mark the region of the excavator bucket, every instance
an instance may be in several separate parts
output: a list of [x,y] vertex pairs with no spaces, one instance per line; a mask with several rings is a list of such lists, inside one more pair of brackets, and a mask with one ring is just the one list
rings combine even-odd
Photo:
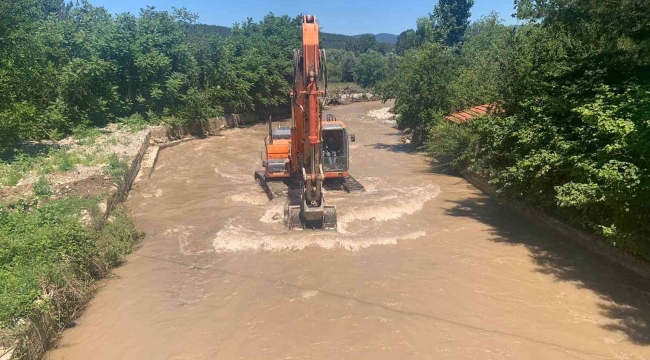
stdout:
[[337,230],[337,223],[336,206],[325,206],[322,218],[315,220],[306,220],[302,211],[301,206],[287,204],[285,207],[285,226],[290,230],[302,230],[306,228],[310,229]]
[[334,206],[325,206],[323,225],[323,229],[326,230],[332,230],[336,231],[337,229],[337,216],[336,207]]
[[290,230],[295,230],[299,229],[300,230],[304,229],[304,226],[301,215],[301,205],[291,205],[290,206],[288,202],[285,207],[285,226]]
[[[302,205],[304,189],[299,182],[290,180],[280,181],[269,181],[265,178],[264,171],[257,171],[254,177],[266,194],[270,201],[275,201],[284,198],[288,198],[284,210],[284,224],[287,229],[292,230],[309,228],[310,229],[337,230],[337,211],[335,206],[331,205],[325,205],[321,208],[306,211],[317,213],[306,217]],[[353,179],[353,184],[358,184],[355,188],[349,189],[350,183],[337,183],[330,187],[332,191],[342,190],[347,192],[358,191],[365,191],[362,186]]]
[[337,224],[336,207],[332,206],[308,207],[303,197],[304,191],[302,184],[293,184],[288,191],[289,196],[287,204],[285,206],[285,225],[289,230],[306,229],[337,230]]

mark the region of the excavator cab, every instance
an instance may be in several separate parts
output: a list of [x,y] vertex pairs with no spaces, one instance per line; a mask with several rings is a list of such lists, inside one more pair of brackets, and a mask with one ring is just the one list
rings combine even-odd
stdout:
[[322,135],[323,140],[321,145],[323,157],[323,168],[325,173],[332,172],[347,172],[349,168],[349,147],[347,130],[341,124],[329,124],[323,124]]

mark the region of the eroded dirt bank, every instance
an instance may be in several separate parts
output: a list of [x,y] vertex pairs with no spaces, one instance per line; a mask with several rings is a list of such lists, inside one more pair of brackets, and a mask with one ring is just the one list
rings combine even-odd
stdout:
[[150,235],[94,299],[75,327],[67,330],[47,359],[403,359],[650,359],[650,284],[598,257],[529,224],[479,192],[461,178],[432,172],[429,162],[420,155],[407,152],[399,142],[399,133],[384,122],[367,117],[366,112],[386,106],[374,101],[339,107],[329,111],[346,122],[357,140],[352,149],[352,173],[369,191],[359,194],[327,193],[328,200],[338,206],[340,231],[333,233],[298,231],[287,233],[282,226],[282,202],[269,202],[251,175],[260,165],[259,155],[266,129],[263,125],[226,131],[223,136],[182,144],[161,152],[152,178],[127,200],[141,228]]

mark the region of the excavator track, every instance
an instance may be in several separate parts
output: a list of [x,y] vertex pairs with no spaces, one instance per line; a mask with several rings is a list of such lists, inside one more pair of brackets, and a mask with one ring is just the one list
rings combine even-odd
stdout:
[[344,180],[343,187],[348,193],[353,192],[364,192],[366,191],[364,186],[351,176],[348,176],[348,178]]
[[276,199],[287,199],[284,210],[285,227],[292,230],[304,228],[304,222],[301,216],[301,211],[302,193],[304,190],[301,186],[299,181],[291,180],[283,180],[267,181],[264,174],[264,171],[256,171],[254,176],[259,185],[260,185],[271,202]]
[[324,185],[325,189],[329,191],[344,191],[348,193],[357,192],[364,192],[366,191],[364,186],[351,176],[348,176],[348,178],[341,178],[327,179]]
[[[303,197],[304,189],[300,181],[289,179],[291,180],[266,181],[263,170],[255,172],[255,178],[267,195],[270,201],[283,198],[287,199],[284,210],[285,226],[291,230],[302,230],[306,228],[310,229],[337,230],[337,214],[335,206],[323,206],[323,221],[306,221],[302,216]],[[349,191],[342,187],[344,182],[340,182],[338,190]]]
[[[264,171],[255,171],[255,178],[265,192],[270,201],[279,198],[292,197],[290,190],[294,181],[286,180],[267,181],[264,175]],[[348,178],[344,179],[339,178],[327,179],[324,184],[324,188],[329,191],[344,191],[348,193],[357,192],[366,192],[365,187],[350,175]],[[293,186],[298,187],[299,185],[294,183]],[[298,189],[298,196],[300,196],[300,189]]]
[[255,171],[255,178],[258,183],[262,188],[268,197],[271,201],[278,198],[283,198],[288,196],[288,186],[285,182],[281,180],[275,181],[267,181],[264,174],[264,171]]

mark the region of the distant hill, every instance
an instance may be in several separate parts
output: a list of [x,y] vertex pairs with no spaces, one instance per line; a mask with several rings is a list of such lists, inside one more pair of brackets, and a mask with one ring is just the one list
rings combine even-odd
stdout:
[[[328,49],[344,49],[346,42],[352,38],[362,36],[360,35],[352,36],[348,35],[329,33],[323,32],[321,41],[322,47]],[[190,27],[192,33],[197,34],[218,35],[224,37],[230,36],[230,28],[228,27],[216,25],[195,24]],[[385,33],[382,33],[374,35],[377,41],[391,44],[395,44],[397,41],[397,35]]]
[[321,40],[322,48],[329,49],[345,49],[345,45],[347,41],[353,38],[352,36],[339,34],[328,33],[322,32],[321,35]]
[[[397,41],[398,35],[386,33],[381,33],[377,34],[374,34],[375,38],[378,42],[383,42],[391,44],[395,44]],[[361,35],[357,35],[354,37],[359,37],[365,34],[359,34]]]
[[190,33],[200,34],[213,35],[218,35],[224,37],[230,36],[231,29],[228,27],[216,25],[196,24],[192,24],[194,25],[190,25]]
[[[348,40],[362,36],[363,34],[351,36],[347,35],[328,33],[321,33],[322,39],[321,38],[322,47],[326,49],[345,49],[345,45]],[[393,45],[397,42],[398,35],[391,34],[385,33],[382,33],[374,35],[378,43],[387,43]],[[388,46],[388,48],[393,48],[393,46]]]

